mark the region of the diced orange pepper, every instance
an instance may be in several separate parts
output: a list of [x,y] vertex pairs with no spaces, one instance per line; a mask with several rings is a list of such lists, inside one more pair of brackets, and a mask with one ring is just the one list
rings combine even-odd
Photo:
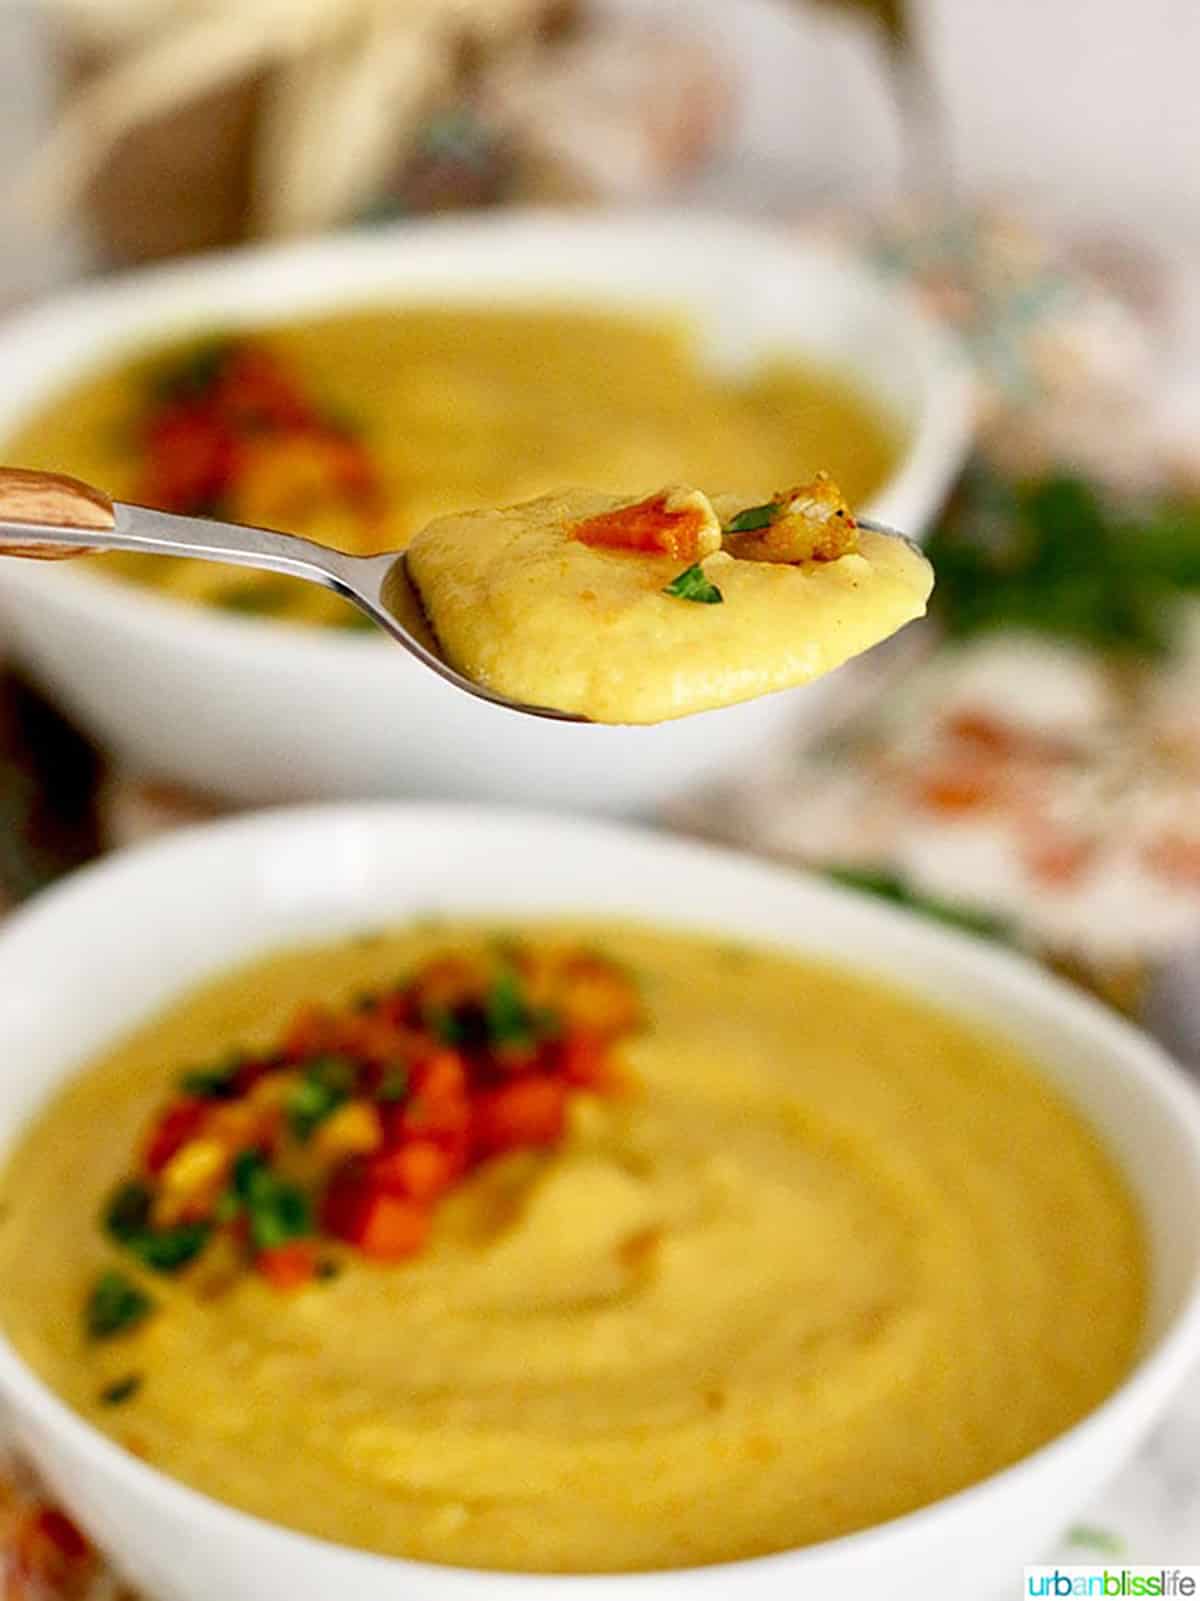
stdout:
[[445,1192],[458,1176],[454,1156],[435,1140],[418,1138],[406,1142],[394,1150],[372,1160],[369,1167],[370,1179],[387,1193],[404,1195],[415,1201],[428,1202]]
[[559,1066],[565,1080],[572,1087],[603,1091],[614,1087],[618,1077],[613,1067],[607,1042],[598,1035],[575,1031],[560,1042]]
[[294,1291],[308,1283],[315,1277],[319,1248],[314,1240],[300,1239],[260,1251],[255,1258],[255,1268],[277,1290],[284,1292]]
[[568,1026],[598,1035],[611,1035],[635,1028],[641,1018],[641,1003],[636,987],[624,973],[602,958],[584,955],[572,960],[562,974],[558,1006]]
[[448,1048],[437,1050],[416,1068],[414,1075],[414,1089],[427,1103],[439,1105],[459,1100],[466,1094],[467,1084],[465,1064],[459,1052]]
[[399,1197],[380,1190],[372,1190],[366,1195],[353,1242],[362,1253],[380,1260],[399,1260],[418,1253],[426,1242],[430,1225],[430,1214],[425,1207],[412,1200]]
[[571,531],[572,537],[589,546],[666,555],[685,562],[694,562],[700,554],[700,534],[705,525],[705,516],[699,508],[689,506],[678,510],[668,510],[666,496],[657,494],[640,502],[576,522]]
[[473,1126],[474,1147],[483,1156],[526,1147],[549,1145],[561,1138],[565,1127],[567,1090],[562,1080],[539,1074],[529,1074],[499,1088],[481,1093],[475,1100]]

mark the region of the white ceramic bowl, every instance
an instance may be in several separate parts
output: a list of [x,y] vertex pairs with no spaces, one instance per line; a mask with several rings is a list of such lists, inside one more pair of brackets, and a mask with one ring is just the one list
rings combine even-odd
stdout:
[[1080,1424],[1010,1469],[923,1510],[848,1538],[753,1561],[654,1575],[568,1578],[481,1574],[383,1559],[284,1531],[191,1492],[125,1453],[62,1405],[0,1340],[0,1385],[23,1443],[51,1483],[134,1578],[162,1601],[631,1601],[781,1601],[801,1595],[850,1601],[963,1601],[1017,1593],[1022,1562],[1033,1561],[1154,1422],[1200,1345],[1200,1122],[1192,1092],[1160,1052],[1135,1030],[1027,962],[864,897],[710,848],[601,823],[450,807],[366,805],[262,814],[177,835],[88,869],[7,921],[0,932],[0,1036],[4,1041],[0,1139],[9,1139],[55,1083],[109,1039],[212,971],[264,948],[436,912],[496,915],[573,911],[667,921],[829,956],[896,981],[959,1013],[1003,1031],[1033,1057],[1091,1121],[1122,1164],[1144,1210],[1151,1250],[1152,1290],[1148,1333],[1138,1365],[1118,1391]]
[[[5,562],[0,573],[0,618],[18,656],[82,723],[137,770],[246,801],[428,794],[622,812],[643,810],[706,773],[719,772],[788,721],[815,714],[831,690],[824,684],[655,729],[571,728],[519,717],[460,695],[385,641],[205,611],[148,591],[104,581],[80,565]],[[619,308],[681,308],[696,318],[713,363],[734,369],[763,350],[793,352],[843,370],[895,414],[910,444],[896,472],[869,509],[914,534],[924,531],[961,461],[969,428],[966,379],[944,335],[899,293],[833,256],[752,224],[692,218],[531,216],[424,223],[154,269],[63,295],[0,329],[0,438],[64,383],[131,346],[212,323],[258,324],[321,308],[380,302],[572,300]]]

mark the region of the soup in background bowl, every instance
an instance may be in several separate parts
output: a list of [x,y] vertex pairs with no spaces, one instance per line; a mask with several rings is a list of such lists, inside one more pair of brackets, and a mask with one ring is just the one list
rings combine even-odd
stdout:
[[571,1573],[674,1568],[754,1557],[843,1535],[927,1505],[1027,1455],[1096,1407],[1130,1370],[1144,1321],[1144,1252],[1134,1203],[1116,1167],[1081,1120],[1007,1044],[865,977],[743,944],[602,921],[553,926],[512,919],[498,925],[402,930],[267,957],[179,1001],[72,1081],[23,1139],[0,1183],[0,1323],[35,1369],[84,1415],[144,1460],[216,1497],[295,1529],[393,1555],[474,1568]]
[[[571,307],[381,306],[260,328],[223,331],[128,357],[61,391],[2,448],[13,465],[61,471],[101,485],[115,497],[178,512],[285,529],[358,554],[403,547],[427,522],[450,513],[518,503],[565,488],[649,492],[665,482],[685,481],[758,501],[825,468],[856,505],[870,498],[888,478],[902,450],[899,425],[846,375],[767,350],[745,373],[723,373],[705,360],[698,333],[680,319],[635,317]],[[198,562],[120,554],[106,559],[106,571],[241,614],[369,627],[371,623],[325,590],[297,581]]]
[[[413,223],[176,264],[86,285],[0,327],[0,438],[15,439],[62,395],[120,368],[131,352],[154,353],[208,329],[237,334],[376,316],[379,307],[404,308],[404,338],[419,338],[408,312],[508,314],[567,307],[592,325],[647,326],[639,364],[657,347],[718,410],[744,404],[731,392],[774,383],[766,372],[781,361],[802,374],[838,374],[854,404],[885,420],[895,460],[863,510],[919,536],[949,485],[965,448],[969,419],[967,374],[947,337],[905,297],[854,262],[767,228],[707,217],[518,215]],[[142,773],[241,801],[428,794],[617,812],[644,810],[820,716],[832,692],[822,683],[656,730],[552,726],[467,699],[382,638],[345,628],[295,626],[270,614],[296,605],[298,592],[273,588],[226,592],[222,607],[188,604],[163,586],[109,581],[103,561],[0,563],[0,611],[10,652],[117,760]],[[353,534],[325,523],[326,538],[359,539],[361,516],[374,517],[378,491],[351,436],[364,414],[346,387],[322,401],[316,366],[298,401],[317,443],[304,447],[306,496],[336,522],[344,493],[356,504]],[[424,378],[405,403],[425,439],[499,472],[528,470],[528,457],[499,464],[488,433],[497,420],[493,382],[473,381],[448,412],[444,383],[424,360]],[[270,430],[255,450],[255,515],[296,484],[294,452],[284,447],[282,480]],[[131,416],[121,395],[110,393],[113,434],[102,442],[92,427],[83,445],[128,460]],[[212,492],[213,431],[202,429],[199,452],[164,450],[162,461],[191,463],[202,490]],[[586,459],[591,444],[572,433],[576,396],[568,395],[552,425],[556,451]],[[297,396],[259,373],[258,410],[296,418]],[[376,394],[398,382],[390,366],[366,362],[359,382]],[[659,409],[679,428],[679,404],[641,398],[639,417]],[[526,387],[517,400],[517,433],[537,403]],[[650,491],[677,480],[674,463],[651,474]],[[642,451],[641,426],[624,432],[622,449]],[[332,621],[317,590],[298,598]],[[604,396],[591,396],[589,416],[604,415]],[[529,349],[518,353],[525,374],[537,367]],[[167,581],[195,583],[199,570]],[[575,356],[559,348],[559,370]]]
[[[859,897],[683,842],[547,818],[434,809],[353,808],[258,816],[185,835],[90,870],[7,923],[0,937],[0,1023],[8,1043],[5,1263],[0,1380],[26,1448],[92,1531],[169,1601],[353,1594],[364,1601],[577,1595],[582,1570],[593,1595],[776,1595],[837,1583],[855,1599],[959,1594],[964,1560],[1015,1579],[1148,1428],[1196,1352],[1200,1333],[1200,1128],[1192,1098],[1148,1041],[1027,963]],[[201,1285],[214,1235],[173,1273],[146,1237],[187,1219],[112,1211],[115,1187],[161,1177],[163,1119],[181,1093],[235,1127],[254,1088],[308,1131],[294,1149],[256,1140],[234,1183],[239,1210],[211,1201],[232,1235],[227,1279]],[[399,1235],[399,1214],[360,1206],[380,1155],[409,1173],[411,1140],[446,1140],[462,1165],[424,1201],[428,1231]],[[312,1276],[256,1261],[310,1238],[278,1187],[311,1188]],[[94,1295],[115,1272],[155,1303],[132,1320]],[[372,1119],[356,1101],[372,1102],[386,1143],[328,1150],[321,1130],[361,1140]],[[461,1059],[459,1077],[430,1061],[430,1034]]]

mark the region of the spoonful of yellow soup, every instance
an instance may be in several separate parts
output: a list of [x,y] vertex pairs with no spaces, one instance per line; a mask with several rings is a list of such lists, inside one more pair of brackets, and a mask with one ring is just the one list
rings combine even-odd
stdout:
[[416,536],[407,550],[407,569],[443,653],[466,676],[511,700],[541,703],[595,722],[649,724],[700,712],[809,682],[878,643],[923,614],[934,578],[928,561],[906,538],[853,519],[833,480],[824,475],[755,506],[677,486],[637,500],[581,491],[550,495],[508,509],[480,511],[440,518]]
[[516,506],[440,518],[416,536],[405,553],[353,556],[295,535],[113,502],[98,488],[53,474],[0,468],[0,554],[54,559],[97,549],[191,557],[281,573],[325,586],[353,603],[429,668],[466,693],[531,715],[578,721],[651,724],[811,681],[882,640],[922,613],[933,582],[930,566],[909,540],[852,518],[833,482],[825,476],[751,508],[710,499],[696,489],[672,488],[638,500],[573,490]]

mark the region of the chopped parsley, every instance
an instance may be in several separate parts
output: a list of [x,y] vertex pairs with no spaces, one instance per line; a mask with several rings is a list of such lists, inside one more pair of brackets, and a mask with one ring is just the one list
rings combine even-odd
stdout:
[[737,533],[756,531],[773,524],[778,516],[780,508],[779,502],[773,501],[765,504],[745,509],[731,520],[726,526],[726,532]]
[[353,1065],[342,1058],[332,1056],[318,1059],[308,1065],[301,1078],[292,1089],[285,1104],[289,1126],[298,1139],[306,1141],[323,1122],[350,1097],[355,1086],[355,1071]]
[[132,1179],[120,1185],[111,1198],[105,1210],[103,1220],[106,1231],[118,1243],[125,1244],[139,1235],[149,1227],[152,1202],[151,1192],[148,1186],[140,1180]]
[[111,1238],[135,1256],[146,1266],[158,1272],[171,1273],[178,1271],[197,1256],[207,1242],[212,1226],[208,1221],[188,1222],[157,1230],[151,1223],[151,1191],[141,1180],[133,1179],[120,1185],[106,1207],[103,1219],[105,1228]]
[[395,1103],[403,1100],[408,1093],[410,1082],[410,1075],[406,1067],[394,1066],[384,1070],[375,1093],[375,1099],[385,1103]]
[[143,1321],[153,1308],[154,1301],[123,1273],[115,1269],[110,1269],[100,1276],[88,1299],[85,1311],[85,1321],[88,1334],[95,1339],[106,1339],[131,1330]]
[[673,597],[704,604],[723,604],[724,597],[720,589],[707,578],[700,564],[697,563],[681,572],[673,581],[664,588],[663,593]]
[[489,1040],[494,1044],[522,1042],[531,1039],[535,1031],[535,1018],[523,994],[518,977],[511,969],[503,969],[495,981],[488,995],[486,1005],[486,1021]]
[[312,1209],[308,1198],[303,1191],[276,1176],[258,1151],[241,1153],[234,1165],[234,1189],[248,1213],[252,1243],[258,1251],[270,1250],[313,1233]]
[[111,1406],[120,1405],[134,1397],[141,1389],[143,1382],[142,1376],[138,1374],[130,1374],[104,1387],[100,1392],[98,1398],[101,1404]]
[[465,1041],[468,1031],[468,1026],[463,1017],[449,1007],[435,1007],[427,1009],[424,1018],[426,1026],[442,1044],[457,1045]]
[[180,1081],[181,1087],[187,1095],[200,1099],[235,1099],[240,1093],[239,1073],[244,1059],[235,1054],[226,1062],[211,1068],[198,1069],[187,1072]]
[[220,376],[237,347],[235,341],[225,337],[214,337],[200,342],[176,358],[155,376],[151,386],[153,398],[161,403],[198,399],[210,389]]
[[168,1274],[178,1272],[199,1254],[207,1242],[212,1230],[212,1224],[206,1220],[181,1223],[167,1229],[149,1230],[126,1241],[126,1247],[148,1267],[155,1271]]

